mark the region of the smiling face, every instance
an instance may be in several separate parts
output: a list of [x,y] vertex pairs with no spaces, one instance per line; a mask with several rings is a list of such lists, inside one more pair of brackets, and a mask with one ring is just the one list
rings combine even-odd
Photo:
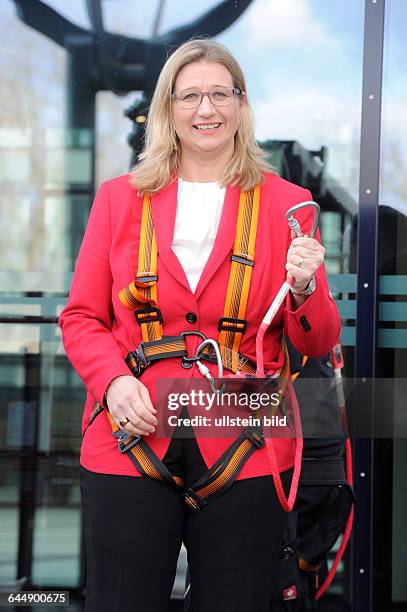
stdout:
[[[237,130],[241,105],[241,101],[239,97],[234,96],[231,105],[218,107],[212,104],[208,96],[204,96],[199,107],[190,109],[181,108],[173,101],[172,106],[172,114],[174,127],[180,143],[182,157],[190,153],[201,154],[225,154],[229,151],[233,155],[234,143],[234,137]],[[179,96],[181,92],[192,89],[202,92],[207,92],[218,86],[233,88],[234,84],[230,72],[221,64],[212,62],[200,61],[185,65],[178,74],[174,88],[175,95]]]

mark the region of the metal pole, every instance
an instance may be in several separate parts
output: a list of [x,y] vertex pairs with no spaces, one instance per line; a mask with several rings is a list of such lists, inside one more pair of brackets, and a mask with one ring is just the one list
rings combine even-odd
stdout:
[[[88,212],[91,206],[94,194],[95,172],[95,112],[96,90],[94,83],[94,79],[96,72],[96,65],[94,41],[91,35],[80,35],[66,36],[65,45],[67,52],[67,122],[67,152],[74,156],[76,150],[88,151],[86,173],[86,181],[79,183],[68,181],[65,186],[66,190],[66,196],[71,199],[70,206],[70,236],[71,244],[70,253],[73,264],[79,250],[83,235],[86,215],[75,199],[79,196],[85,199]],[[88,142],[84,145],[80,138],[85,138]]]
[[377,333],[377,264],[379,176],[382,78],[385,0],[365,0],[365,9],[361,141],[360,168],[358,246],[357,326],[356,332],[355,371],[356,378],[366,380],[367,390],[361,390],[361,397],[355,417],[356,435],[360,426],[363,422],[363,437],[355,440],[354,479],[357,502],[356,506],[353,543],[353,594],[352,609],[356,611],[371,612],[373,601],[373,556],[372,527],[373,523],[374,415],[374,387],[369,382],[375,377],[375,357]]
[[34,524],[37,496],[39,408],[41,381],[40,377],[41,359],[41,354],[31,354],[26,352],[24,356],[24,365],[25,381],[23,393],[24,401],[23,428],[23,437],[21,451],[22,456],[20,466],[21,471],[19,513],[19,539],[18,548],[17,579],[25,578],[28,586],[32,584],[33,544],[34,530]]

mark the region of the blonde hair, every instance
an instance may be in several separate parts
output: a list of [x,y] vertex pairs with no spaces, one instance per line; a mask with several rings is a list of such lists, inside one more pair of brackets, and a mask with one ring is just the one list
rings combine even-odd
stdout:
[[[242,70],[233,55],[222,45],[210,39],[195,39],[182,44],[167,60],[159,76],[149,110],[145,135],[145,145],[136,165],[133,169],[131,182],[141,194],[159,192],[178,174],[180,161],[180,145],[172,120],[171,98],[177,77],[181,69],[188,64],[201,61],[218,63],[224,66],[232,76],[234,86],[246,93],[246,83]],[[254,120],[252,111],[245,95],[242,104],[239,124],[235,137],[235,144],[233,158],[220,179],[221,186],[232,184],[246,191],[263,182],[263,172],[276,172],[266,161],[266,155],[257,144],[254,135]]]

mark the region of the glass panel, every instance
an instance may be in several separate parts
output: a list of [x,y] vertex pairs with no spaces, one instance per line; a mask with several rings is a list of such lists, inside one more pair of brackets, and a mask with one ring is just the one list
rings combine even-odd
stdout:
[[58,586],[75,587],[79,586],[81,521],[80,516],[79,480],[77,460],[76,456],[68,457],[61,456],[40,461],[37,471],[37,500],[34,522],[33,567],[33,582],[41,586]]
[[331,278],[335,275],[335,288],[330,285],[335,298],[341,300],[341,313],[344,325],[341,341],[345,347],[345,372],[352,377],[353,358],[355,297],[340,278],[341,274],[355,273],[356,234],[354,216],[357,212],[360,146],[360,122],[363,55],[364,1],[348,3],[312,0],[301,2],[271,2],[260,0],[252,3],[244,15],[219,37],[238,58],[247,76],[249,97],[256,116],[256,136],[271,154],[270,159],[284,178],[309,188],[322,209],[321,232],[327,250],[326,265]]
[[[84,39],[66,38],[67,50],[18,20],[13,2],[0,4],[2,51],[2,104],[0,108],[0,187],[2,191],[0,299],[0,317],[9,322],[0,323],[1,395],[0,437],[5,450],[17,453],[28,444],[38,460],[36,502],[32,510],[33,540],[33,577],[40,585],[79,584],[79,523],[76,470],[80,440],[80,424],[84,393],[81,381],[66,362],[55,320],[64,302],[92,200],[95,183],[127,171],[132,152],[126,141],[133,125],[123,112],[141,101],[141,92],[108,91],[110,85],[98,80],[92,65],[94,50]],[[349,366],[353,359],[355,267],[350,264],[356,247],[351,217],[357,212],[364,0],[350,2],[313,0],[255,1],[232,26],[219,36],[240,61],[248,79],[249,96],[257,118],[257,135],[283,176],[311,189],[322,208],[321,230],[328,249],[327,267],[332,276],[331,288],[339,300],[345,325],[342,334]],[[171,3],[102,0],[102,11],[106,30],[144,39],[189,23],[219,4],[219,0],[178,1]],[[85,0],[46,0],[47,4],[81,27],[91,28]],[[9,568],[16,561],[16,540],[7,545]],[[142,46],[133,66],[149,55]],[[344,583],[338,580],[338,593],[344,593]],[[11,533],[16,529],[6,517]]]
[[[0,447],[3,452],[14,453],[25,450],[25,458],[20,461],[1,458],[0,485],[1,542],[0,551],[0,582],[8,584],[17,577],[17,557],[19,532],[28,550],[33,536],[32,580],[40,586],[54,585],[79,586],[80,540],[80,522],[78,472],[78,457],[80,441],[80,425],[84,394],[81,382],[68,363],[57,341],[28,342],[24,352],[15,350],[20,344],[15,340],[0,343],[1,386],[0,399]],[[27,332],[32,328],[40,336],[44,336],[44,327],[55,335],[55,326],[1,325],[0,329],[5,328],[16,334],[21,327],[21,342],[27,342]],[[23,514],[22,522],[18,520],[21,487]],[[38,461],[41,451],[51,457]],[[26,475],[24,482],[20,482],[20,474]],[[29,567],[25,566],[25,573],[29,574]]]
[[[142,98],[141,94],[131,94],[121,97],[116,96],[111,92],[99,92],[97,98],[97,115],[96,117],[98,138],[96,144],[97,149],[96,164],[96,183],[99,184],[104,180],[124,173],[128,171],[130,167],[131,155],[131,149],[125,143],[130,134],[132,129],[132,125],[128,118],[124,115],[125,110]],[[115,152],[114,156],[110,155],[113,148]]]
[[[17,567],[19,535],[20,467],[19,459],[1,458],[0,459],[0,585],[11,585],[15,582],[17,575]],[[3,405],[1,408],[0,429],[3,437],[4,433]],[[0,447],[3,448],[3,443]]]
[[[29,325],[0,325],[0,333],[12,333],[14,340],[0,342],[0,352],[1,374],[0,380],[2,417],[3,421],[1,448],[16,450],[27,444],[27,436],[33,435],[34,429],[27,426],[27,420],[38,405],[39,432],[35,443],[43,452],[60,451],[71,451],[78,454],[80,442],[80,425],[84,394],[83,386],[79,378],[65,358],[60,345],[51,338],[57,333],[54,325],[33,326]],[[48,331],[49,341],[39,341],[39,335],[45,336]],[[30,330],[37,335],[36,341],[30,341]]]
[[255,111],[258,137],[262,142],[270,139],[295,140],[311,152],[327,146],[328,154],[324,169],[327,182],[338,182],[356,202],[358,195],[363,34],[364,2],[322,2],[318,0],[275,2],[260,0],[251,4],[243,17],[218,38],[229,47],[239,60],[247,76],[250,99]]
[[[405,35],[405,25],[407,18],[407,6],[404,0],[386,0],[382,117],[379,217],[380,239],[379,265],[380,269],[379,348],[376,355],[377,375],[405,379],[407,375],[407,216],[407,87],[405,76],[405,59],[407,51],[407,41]],[[392,489],[388,494],[392,494],[393,514],[386,523],[387,527],[382,535],[392,542],[391,576],[388,565],[384,566],[378,550],[377,571],[389,576],[390,584],[385,601],[407,603],[407,582],[406,577],[407,555],[407,525],[405,519],[406,498],[406,470],[407,444],[405,439],[398,439],[397,418],[394,418],[395,427],[394,432],[395,437],[391,452],[382,453],[384,463],[379,475],[383,484],[392,478]],[[396,416],[398,411],[405,411],[405,398],[396,393],[389,400],[389,408]]]

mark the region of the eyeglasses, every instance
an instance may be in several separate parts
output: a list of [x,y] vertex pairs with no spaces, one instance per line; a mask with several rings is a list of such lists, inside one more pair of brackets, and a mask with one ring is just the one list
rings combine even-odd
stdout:
[[234,98],[242,94],[242,91],[238,88],[226,87],[218,86],[220,87],[215,87],[208,92],[203,92],[191,89],[182,91],[177,95],[172,93],[171,97],[180,108],[188,109],[197,108],[201,105],[204,96],[208,96],[210,101],[213,106],[218,107],[230,105],[233,102]]

